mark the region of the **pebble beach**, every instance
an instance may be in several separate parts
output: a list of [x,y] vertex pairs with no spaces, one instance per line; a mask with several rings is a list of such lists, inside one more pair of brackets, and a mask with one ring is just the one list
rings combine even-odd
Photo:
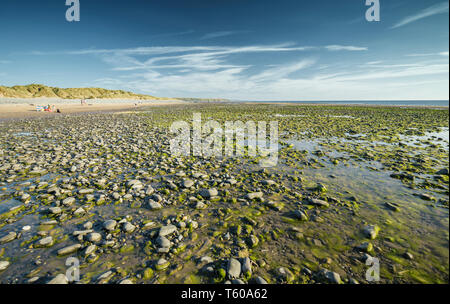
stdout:
[[[137,106],[127,104],[99,107],[58,104],[63,113],[33,113],[32,106],[22,105],[13,112],[1,112],[0,136],[0,283],[68,283],[66,260],[71,256],[79,260],[80,284],[197,283],[353,284],[418,283],[449,283],[448,155],[449,151],[448,108],[410,108],[320,105],[230,104],[203,104],[181,103],[168,105],[159,101]],[[175,156],[170,153],[170,123],[180,120],[191,121],[193,113],[201,113],[205,120],[213,119],[221,123],[232,120],[277,121],[279,128],[279,158],[276,167],[260,168],[257,156],[228,157]],[[380,276],[378,281],[367,282],[366,271],[374,257],[380,262]]]

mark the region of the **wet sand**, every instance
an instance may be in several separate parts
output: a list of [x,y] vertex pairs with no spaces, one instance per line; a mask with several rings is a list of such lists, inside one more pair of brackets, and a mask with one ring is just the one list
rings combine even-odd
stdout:
[[[183,104],[187,102],[177,100],[151,101],[135,105],[133,102],[126,102],[116,103],[108,102],[84,105],[72,103],[55,103],[55,112],[36,112],[36,103],[32,100],[30,100],[29,104],[0,104],[0,119],[17,118],[46,117],[50,117],[61,114],[102,112],[119,111],[127,111],[149,106],[162,106],[174,104]],[[60,109],[61,113],[56,113],[56,109]],[[39,104],[45,104],[44,102]]]

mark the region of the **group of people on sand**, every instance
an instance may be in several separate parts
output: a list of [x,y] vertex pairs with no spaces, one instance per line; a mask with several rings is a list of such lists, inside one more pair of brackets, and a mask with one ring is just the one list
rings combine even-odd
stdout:
[[55,110],[55,105],[51,105],[49,104],[46,106],[38,106],[36,107],[37,111],[52,112],[61,113],[60,109],[59,108]]

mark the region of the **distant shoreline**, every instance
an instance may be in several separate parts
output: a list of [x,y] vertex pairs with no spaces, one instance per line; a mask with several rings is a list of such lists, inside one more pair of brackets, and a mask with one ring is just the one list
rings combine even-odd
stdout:
[[416,104],[418,105],[410,104],[412,105],[404,104],[377,104],[355,103],[344,103],[346,102],[339,103],[335,103],[329,102],[331,103],[297,102],[238,102],[245,104],[255,104],[264,105],[262,104],[270,105],[293,106],[342,106],[353,107],[357,106],[370,107],[381,107],[404,108],[423,108],[444,109],[448,109],[450,105],[430,105]]
[[327,105],[350,106],[391,106],[398,107],[396,106],[405,107],[403,106],[412,107],[449,107],[449,101],[445,100],[388,100],[384,101],[370,100],[365,101],[234,101],[233,103],[260,104],[272,104],[295,105]]

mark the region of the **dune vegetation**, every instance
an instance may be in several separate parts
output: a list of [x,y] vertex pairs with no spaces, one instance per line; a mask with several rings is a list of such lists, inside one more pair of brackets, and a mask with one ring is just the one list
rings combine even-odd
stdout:
[[73,99],[125,99],[148,100],[162,100],[168,98],[164,98],[147,95],[139,94],[121,90],[111,90],[100,88],[63,88],[51,87],[39,84],[30,84],[30,85],[6,87],[7,86],[0,86],[0,98],[50,98]]

